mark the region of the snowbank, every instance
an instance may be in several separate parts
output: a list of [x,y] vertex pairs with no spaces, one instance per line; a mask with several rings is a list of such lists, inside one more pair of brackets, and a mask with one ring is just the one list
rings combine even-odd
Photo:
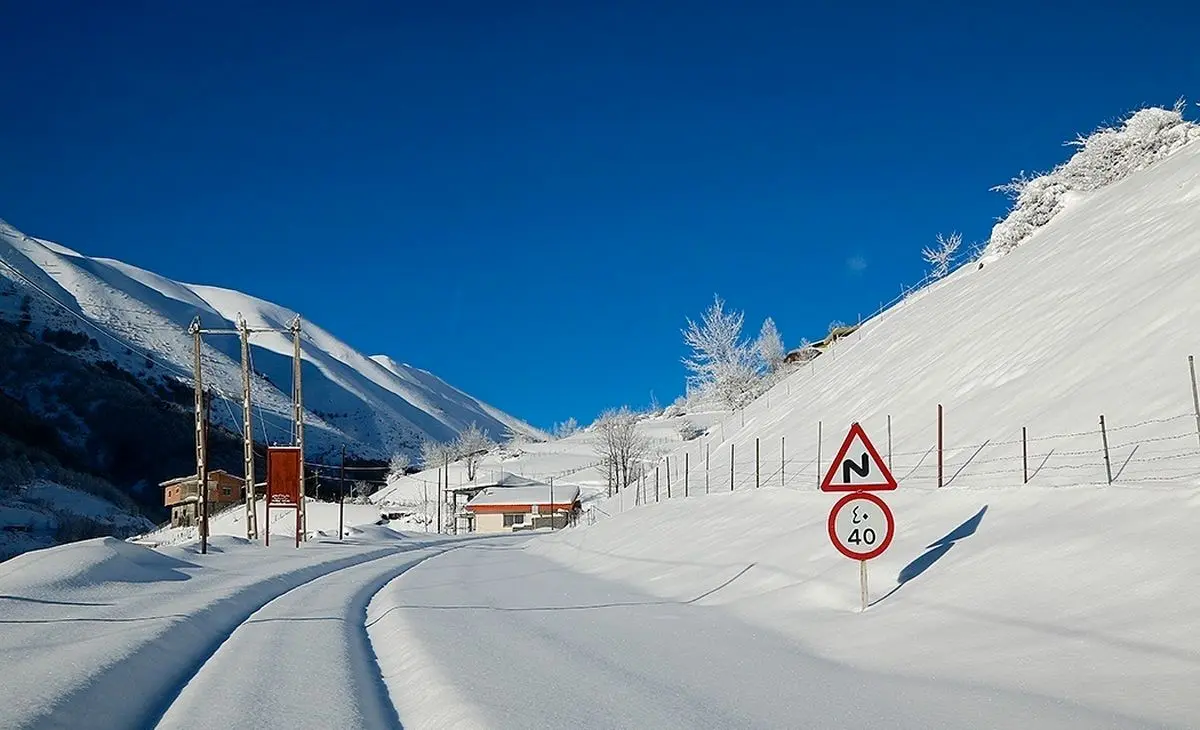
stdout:
[[662,503],[586,527],[532,540],[526,549],[575,570],[624,583],[663,599],[724,608],[751,622],[799,640],[815,654],[860,669],[916,678],[941,678],[1055,698],[1144,720],[1188,726],[1200,711],[1193,679],[1200,666],[1200,546],[1184,538],[1200,506],[1200,491],[1154,492],[1106,488],[902,491],[884,495],[896,514],[897,536],[886,554],[870,563],[871,609],[860,615],[858,566],[830,546],[825,523],[834,495],[767,489]]

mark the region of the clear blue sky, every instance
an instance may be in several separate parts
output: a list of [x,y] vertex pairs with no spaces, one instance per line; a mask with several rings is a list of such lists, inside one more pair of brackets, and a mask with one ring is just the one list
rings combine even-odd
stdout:
[[1200,96],[1199,5],[1192,3],[1051,3],[653,2],[211,2],[201,3],[2,2],[4,70],[0,78],[0,218],[91,255],[115,257],[184,281],[232,287],[290,306],[368,354],[385,353],[429,370],[501,408],[544,426],[573,415],[585,421],[605,406],[672,400],[683,388],[681,327],[719,292],[756,329],[766,315],[775,317],[788,344],[819,335],[832,319],[853,321],[922,276],[919,250],[940,231],[961,230],[969,241],[985,238],[1007,201],[987,189],[1022,171],[1048,169],[1069,154],[1061,142],[1144,103],[1170,104],[1180,95]]

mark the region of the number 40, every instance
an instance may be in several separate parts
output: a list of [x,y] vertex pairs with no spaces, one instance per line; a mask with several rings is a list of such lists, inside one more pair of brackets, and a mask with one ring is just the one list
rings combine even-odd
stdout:
[[876,540],[876,532],[871,528],[867,528],[863,529],[855,528],[847,539],[848,543],[856,545],[865,544],[869,546],[874,544]]

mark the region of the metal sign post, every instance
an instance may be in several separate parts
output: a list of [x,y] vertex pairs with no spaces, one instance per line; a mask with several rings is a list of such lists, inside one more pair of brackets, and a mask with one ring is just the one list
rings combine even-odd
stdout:
[[867,561],[879,556],[889,547],[895,532],[895,523],[891,510],[879,496],[868,492],[855,492],[843,496],[832,508],[827,523],[829,536],[836,549],[847,557],[859,561],[862,607],[864,612],[869,604]]

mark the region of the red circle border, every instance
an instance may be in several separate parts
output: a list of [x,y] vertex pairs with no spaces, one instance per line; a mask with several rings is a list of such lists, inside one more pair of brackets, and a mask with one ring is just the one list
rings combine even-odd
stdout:
[[[831,541],[837,550],[850,559],[862,561],[870,560],[882,554],[890,545],[895,533],[895,521],[891,510],[881,498],[871,492],[853,492],[840,498],[831,510],[827,522],[828,533]],[[873,503],[881,509],[885,516],[888,526],[887,535],[879,546],[870,552],[861,554],[852,552],[837,540],[835,525],[836,515],[850,502],[859,499],[864,499]]]

